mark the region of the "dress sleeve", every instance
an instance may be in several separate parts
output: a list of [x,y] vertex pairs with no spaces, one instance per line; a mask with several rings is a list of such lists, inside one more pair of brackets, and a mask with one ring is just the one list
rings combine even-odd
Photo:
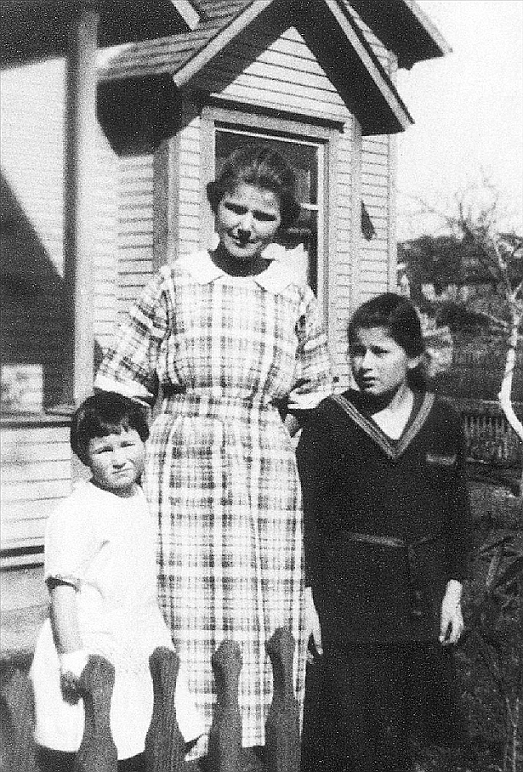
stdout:
[[333,456],[333,440],[329,425],[321,414],[321,408],[312,413],[301,433],[297,448],[297,462],[301,485],[304,516],[304,541],[306,584],[312,587],[316,601],[321,591],[322,542],[321,529],[322,512],[331,496],[333,484],[335,460]]
[[311,289],[306,286],[300,315],[297,325],[298,348],[297,352],[294,384],[289,396],[288,410],[309,410],[315,407],[332,392],[332,378],[331,365],[321,311]]
[[455,579],[461,582],[469,576],[469,561],[472,545],[472,520],[466,470],[466,454],[465,439],[460,417],[456,415],[457,458],[453,486],[450,498],[446,531],[447,535],[447,573],[448,579]]
[[137,301],[131,309],[126,320],[121,326],[114,342],[106,351],[95,380],[95,388],[107,391],[114,391],[149,404],[153,403],[156,396],[158,383],[157,368],[161,345],[168,328],[168,312],[169,304],[167,294],[165,273],[162,271],[148,283]]
[[44,571],[45,581],[56,580],[70,584],[77,589],[80,585],[88,567],[99,550],[101,545],[87,511],[81,511],[67,500],[48,520],[45,536],[45,564]]

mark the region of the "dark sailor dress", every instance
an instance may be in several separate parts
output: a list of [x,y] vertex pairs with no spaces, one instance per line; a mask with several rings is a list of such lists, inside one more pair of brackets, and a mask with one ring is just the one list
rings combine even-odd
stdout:
[[450,406],[428,393],[417,393],[409,422],[399,440],[390,440],[365,411],[365,404],[359,392],[350,391],[325,399],[314,412],[301,436],[297,453],[304,501],[306,565],[321,625],[325,656],[327,737],[338,755],[333,768],[355,772],[405,772],[409,767],[408,735],[414,731],[425,741],[455,746],[464,740],[464,727],[460,709],[452,650],[438,643],[441,604],[447,583],[450,579],[465,580],[471,540],[471,522],[465,474],[465,455],[460,418]]

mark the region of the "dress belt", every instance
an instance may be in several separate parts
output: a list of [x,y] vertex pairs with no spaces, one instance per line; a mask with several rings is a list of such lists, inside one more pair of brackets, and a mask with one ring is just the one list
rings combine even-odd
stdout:
[[398,537],[382,536],[352,532],[346,532],[345,534],[351,541],[367,543],[380,546],[405,549],[407,553],[407,557],[409,572],[410,596],[410,611],[412,616],[419,618],[423,616],[423,612],[429,607],[420,588],[421,570],[421,562],[417,553],[416,549],[419,545],[428,543],[434,541],[442,537],[442,533],[431,534],[409,542],[404,539]]

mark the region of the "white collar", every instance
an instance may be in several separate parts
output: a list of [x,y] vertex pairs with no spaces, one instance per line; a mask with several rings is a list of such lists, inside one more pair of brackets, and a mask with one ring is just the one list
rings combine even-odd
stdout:
[[[301,284],[297,262],[297,258],[303,258],[304,251],[302,244],[290,251],[279,245],[272,244],[264,251],[263,256],[271,261],[267,269],[258,275],[244,277],[255,281],[258,285],[274,294],[279,294],[292,283]],[[207,284],[229,275],[223,270],[214,264],[208,251],[202,250],[181,256],[176,262],[181,269],[187,271],[199,284]]]

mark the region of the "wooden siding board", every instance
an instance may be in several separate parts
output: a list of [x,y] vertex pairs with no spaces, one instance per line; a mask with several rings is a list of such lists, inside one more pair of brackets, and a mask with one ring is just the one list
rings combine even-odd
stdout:
[[2,467],[1,514],[2,520],[1,539],[2,549],[12,549],[21,547],[42,545],[46,519],[55,507],[71,491],[71,452],[69,446],[69,428],[62,426],[22,426],[10,428],[2,427],[1,458]]
[[[344,103],[328,79],[317,61],[297,31],[292,28],[274,41],[274,31],[267,30],[251,32],[253,44],[258,50],[265,39],[267,45],[261,54],[252,62],[244,38],[240,44],[236,41],[217,57],[193,79],[193,86],[210,90],[224,98],[230,98],[235,100],[281,107],[281,99],[284,98],[287,109],[313,114],[324,113],[346,119],[350,116]],[[312,66],[304,73],[303,64],[306,60]],[[286,47],[286,53],[282,54],[282,41]]]

